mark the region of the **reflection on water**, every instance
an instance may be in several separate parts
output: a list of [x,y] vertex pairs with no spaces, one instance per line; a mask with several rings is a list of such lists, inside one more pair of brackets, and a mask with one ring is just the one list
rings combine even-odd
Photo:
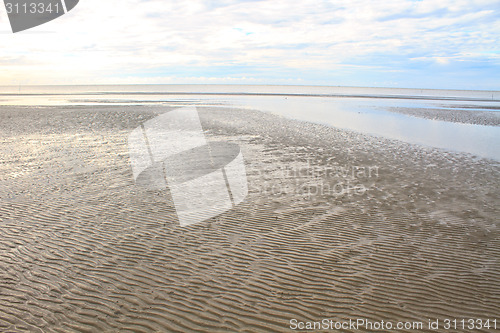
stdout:
[[[159,104],[176,107],[182,105],[235,106],[260,110],[299,120],[325,124],[331,126],[408,142],[467,153],[500,161],[500,127],[456,123],[418,118],[388,111],[391,108],[427,108],[438,109],[448,107],[458,110],[463,107],[470,111],[477,110],[500,112],[500,92],[435,90],[374,88],[324,87],[251,86],[224,86],[200,85],[190,86],[152,85],[150,86],[98,86],[10,87],[0,87],[0,105],[28,105],[32,106],[55,105],[143,105]],[[260,93],[272,94],[266,96]]]
[[419,118],[386,111],[388,107],[440,107],[430,101],[370,99],[310,97],[266,97],[239,98],[232,101],[234,104],[271,112],[283,116],[299,120],[319,123],[336,127],[408,142],[474,154],[479,156],[500,160],[500,149],[498,145],[500,141],[500,127],[456,123]]

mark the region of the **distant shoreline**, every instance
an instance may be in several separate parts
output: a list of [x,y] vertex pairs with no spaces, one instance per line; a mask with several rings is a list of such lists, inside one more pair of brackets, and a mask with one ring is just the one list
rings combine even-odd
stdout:
[[0,96],[58,96],[81,95],[185,95],[194,96],[198,95],[209,96],[266,96],[299,97],[320,97],[343,98],[366,98],[389,99],[416,99],[420,100],[471,101],[500,102],[500,99],[471,98],[463,97],[450,97],[403,95],[386,95],[340,94],[305,94],[283,93],[243,93],[203,92],[94,92],[88,93],[24,93],[20,94],[8,93],[0,93]]
[[263,85],[236,85],[168,84],[166,85],[70,85],[66,86],[58,85],[47,86],[23,85],[0,86],[0,96],[40,96],[51,95],[55,96],[76,95],[120,95],[124,94],[131,95],[184,95],[191,96],[195,95],[206,96],[253,96],[312,97],[353,98],[413,99],[426,100],[454,100],[500,102],[500,91],[441,89],[429,89],[361,87],[319,86]]

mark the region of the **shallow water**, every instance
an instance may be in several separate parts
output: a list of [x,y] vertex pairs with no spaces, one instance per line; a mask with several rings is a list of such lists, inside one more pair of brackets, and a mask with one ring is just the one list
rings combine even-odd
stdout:
[[299,120],[319,123],[336,127],[422,145],[468,153],[482,157],[500,160],[500,150],[497,144],[500,140],[500,127],[457,123],[413,117],[388,111],[388,107],[405,107],[422,108],[427,107],[440,108],[435,101],[393,100],[389,100],[372,98],[368,99],[354,98],[297,97],[280,98],[273,97],[251,97],[237,100],[233,103],[272,112],[279,115]]
[[100,86],[0,87],[0,105],[28,105],[33,106],[58,105],[156,105],[181,106],[185,105],[239,107],[256,109],[299,120],[318,123],[368,134],[449,150],[467,153],[500,161],[500,127],[459,123],[419,118],[407,115],[390,112],[390,108],[423,108],[499,112],[500,108],[500,92],[490,91],[472,91],[372,88],[326,87],[267,86],[167,85],[145,85],[141,86]]

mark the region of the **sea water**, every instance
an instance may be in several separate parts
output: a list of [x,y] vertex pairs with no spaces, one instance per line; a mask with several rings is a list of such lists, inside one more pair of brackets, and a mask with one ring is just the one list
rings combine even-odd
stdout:
[[165,105],[174,107],[187,105],[204,106],[235,107],[265,111],[293,119],[317,123],[376,136],[399,140],[410,143],[467,153],[500,161],[500,127],[458,123],[420,118],[389,111],[396,108],[459,110],[500,112],[500,91],[482,91],[382,88],[299,86],[196,85],[97,85],[90,86],[0,86],[0,105],[22,105],[33,106],[56,105],[141,105]]

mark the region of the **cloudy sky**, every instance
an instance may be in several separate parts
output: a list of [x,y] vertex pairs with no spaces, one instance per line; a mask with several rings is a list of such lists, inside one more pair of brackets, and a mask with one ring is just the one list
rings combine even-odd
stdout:
[[177,1],[163,0],[80,0],[79,5],[69,13],[51,22],[24,32],[12,34],[4,6],[0,7],[0,85],[41,84],[192,83],[287,84],[470,89],[500,90],[500,0],[340,0],[336,1],[304,0]]

